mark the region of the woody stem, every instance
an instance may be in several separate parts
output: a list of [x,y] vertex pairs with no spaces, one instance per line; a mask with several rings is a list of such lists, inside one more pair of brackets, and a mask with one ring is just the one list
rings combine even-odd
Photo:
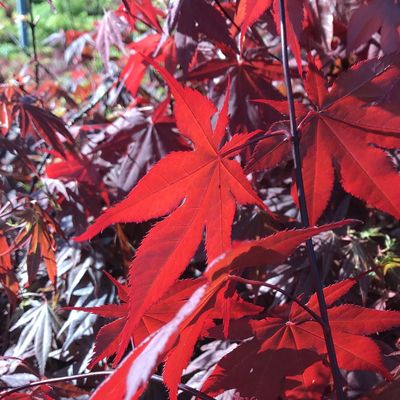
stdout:
[[224,158],[228,156],[253,144],[256,144],[261,141],[265,139],[271,138],[277,136],[285,136],[287,131],[281,130],[271,133],[267,133],[260,136],[257,136],[249,140],[245,143],[241,145],[232,148],[222,153],[221,152],[221,157]]
[[[6,398],[13,393],[28,389],[42,385],[50,385],[55,383],[78,379],[82,379],[91,377],[98,376],[110,375],[113,371],[95,371],[97,372],[92,372],[81,374],[61,377],[42,380],[34,382],[15,388],[0,393],[0,399]],[[179,384],[179,389],[196,397],[203,400],[215,400],[215,399],[187,385],[183,384]],[[162,377],[158,375],[152,375],[151,380],[157,382],[163,383]]]
[[40,83],[39,70],[39,64],[37,48],[36,31],[36,24],[34,20],[32,2],[32,0],[30,0],[29,3],[29,7],[30,19],[29,24],[31,32],[32,40],[32,45],[34,62],[35,78],[36,87],[38,87]]
[[314,320],[323,325],[323,322],[318,314],[317,314],[306,305],[304,304],[295,297],[290,294],[284,290],[277,286],[269,283],[255,280],[251,280],[237,276],[231,275],[230,274],[229,279],[240,283],[249,284],[255,286],[264,286],[269,288],[282,294],[289,299],[297,304],[307,312]]
[[[289,110],[290,124],[290,132],[292,140],[292,151],[294,163],[297,188],[301,220],[304,227],[309,227],[309,223],[301,163],[299,135],[297,128],[294,101],[288,59],[286,21],[284,0],[279,0],[280,24],[282,52],[282,58]],[[326,300],[323,291],[323,287],[318,267],[312,239],[308,239],[306,243],[307,252],[310,262],[314,283],[319,305],[325,342],[332,372],[337,399],[342,400],[346,398],[343,389],[343,381],[337,359],[332,333],[329,322]]]

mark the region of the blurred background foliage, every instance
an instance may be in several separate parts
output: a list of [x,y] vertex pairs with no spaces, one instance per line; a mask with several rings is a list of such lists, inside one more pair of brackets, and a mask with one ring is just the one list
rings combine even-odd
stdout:
[[[103,14],[103,9],[113,9],[113,0],[53,0],[50,2],[47,0],[32,0],[33,17],[37,21],[36,32],[38,43],[40,46],[44,40],[53,33],[61,31],[73,30],[80,31],[91,30],[95,24]],[[27,57],[20,48],[18,42],[18,27],[16,21],[18,17],[16,10],[16,0],[3,1],[7,8],[6,9],[0,8],[0,58],[17,59]]]

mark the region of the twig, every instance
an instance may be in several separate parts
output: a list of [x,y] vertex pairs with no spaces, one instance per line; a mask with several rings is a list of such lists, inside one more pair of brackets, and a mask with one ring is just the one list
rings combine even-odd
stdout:
[[32,40],[33,58],[34,56],[35,78],[36,86],[38,87],[40,83],[39,74],[39,64],[37,51],[36,34],[35,30],[36,26],[33,16],[32,0],[29,0],[29,6],[30,18],[29,25],[31,30]]
[[320,316],[307,306],[300,301],[294,296],[293,296],[284,290],[277,286],[269,283],[255,280],[251,280],[237,276],[233,275],[229,275],[229,279],[242,283],[257,286],[264,286],[269,288],[282,294],[289,299],[297,304],[313,317],[314,320],[323,326],[323,322]]
[[[303,227],[309,227],[309,223],[301,163],[299,136],[297,128],[294,101],[288,59],[286,23],[285,16],[285,7],[284,0],[279,0],[280,24],[281,34],[282,56],[285,82],[287,91],[287,96],[289,108],[290,126],[290,130],[292,141],[292,149],[300,210],[301,219]],[[346,399],[343,389],[343,380],[338,363],[331,329],[329,323],[327,308],[315,252],[312,239],[306,240],[306,246],[309,259],[320,310],[325,341],[337,397],[338,400]]]
[[[212,397],[208,395],[185,384],[179,383],[178,388],[185,392],[189,393],[203,400],[216,400]],[[153,374],[155,375],[152,375],[151,380],[163,383],[163,380],[161,376],[157,375]]]
[[255,26],[252,26],[251,28],[251,32],[254,38],[260,42],[264,48],[266,48],[268,55],[273,59],[274,59],[279,62],[282,63],[282,60],[277,56],[271,52],[270,52],[268,47],[265,43],[262,37],[257,30]]
[[243,149],[252,144],[258,143],[262,140],[270,138],[277,136],[286,136],[286,131],[284,130],[277,130],[277,131],[267,134],[269,133],[259,136],[255,137],[246,142],[246,143],[228,150],[221,154],[222,158],[226,157],[235,152],[239,150]]
[[96,93],[94,94],[88,103],[84,106],[75,114],[70,118],[66,124],[67,127],[69,128],[75,123],[79,120],[88,112],[94,108],[107,94],[112,86],[114,82],[115,81],[110,81],[110,83],[109,84],[105,84],[105,88],[100,94],[96,96]]
[[[42,380],[34,382],[15,388],[11,389],[0,394],[0,399],[4,399],[8,396],[12,394],[23,390],[28,389],[42,385],[50,385],[54,383],[62,382],[71,380],[89,378],[89,377],[109,375],[115,371],[97,371],[88,373],[61,377]],[[180,383],[178,386],[181,390],[203,400],[215,400],[215,399],[185,384]],[[151,378],[151,380],[156,382],[163,383],[162,377],[154,374]]]
[[239,32],[241,29],[236,23],[230,16],[221,4],[219,0],[215,0],[215,2],[220,10],[225,16],[232,24],[237,30]]
[[[219,0],[214,0],[219,9],[232,24],[237,30],[237,32],[241,32],[241,29],[231,17],[227,12],[223,6],[221,4]],[[267,48],[268,54],[270,57],[280,62],[282,61],[275,55],[270,52],[269,51],[261,37],[255,29],[251,29],[251,32],[256,39],[258,40]]]
[[[31,59],[32,59],[32,55],[28,50],[28,49],[22,46],[21,45],[18,39],[14,35],[9,32],[6,32],[7,36],[11,39],[18,48],[23,51],[25,55]],[[43,69],[54,81],[58,81],[58,78],[48,67],[38,60],[37,63],[39,67]],[[74,101],[71,96],[67,93],[65,92],[64,97],[65,95],[65,98],[71,101]]]

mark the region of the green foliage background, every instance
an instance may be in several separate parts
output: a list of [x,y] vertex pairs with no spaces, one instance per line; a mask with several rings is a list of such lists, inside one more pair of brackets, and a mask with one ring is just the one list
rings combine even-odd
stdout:
[[[113,9],[113,0],[52,0],[53,9],[47,0],[32,0],[33,17],[38,20],[36,32],[39,47],[44,39],[53,33],[62,30],[88,30],[92,29],[95,21],[99,19],[103,13],[103,9]],[[12,15],[7,15],[6,10],[0,8],[0,58],[8,58],[13,59],[25,56],[16,43],[18,36],[18,27],[15,21],[17,15],[16,8],[16,0],[4,1],[12,9]]]

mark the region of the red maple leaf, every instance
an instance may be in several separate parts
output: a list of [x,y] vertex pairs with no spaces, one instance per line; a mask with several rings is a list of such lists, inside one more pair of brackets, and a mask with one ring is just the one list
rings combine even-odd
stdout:
[[128,21],[132,27],[138,22],[143,22],[147,24],[158,32],[162,32],[162,28],[159,21],[159,17],[163,17],[164,13],[158,8],[154,6],[152,0],[122,0],[122,3],[118,9],[117,14],[123,15]]
[[240,26],[242,35],[246,33],[247,30],[255,21],[259,19],[262,14],[269,8],[272,6],[273,0],[262,1],[258,0],[241,0],[238,5],[237,10],[235,16],[235,23]]
[[204,229],[206,232],[206,250],[208,259],[212,260],[231,247],[231,230],[237,203],[242,204],[257,204],[262,210],[266,208],[251,186],[237,161],[231,159],[241,150],[235,150],[248,141],[255,133],[236,135],[233,141],[221,146],[228,120],[227,110],[228,94],[213,130],[210,120],[217,110],[209,100],[198,92],[188,88],[183,88],[163,67],[156,67],[168,83],[175,100],[175,113],[177,125],[180,132],[191,140],[194,147],[193,151],[171,153],[156,164],[123,201],[100,216],[86,232],[76,239],[80,241],[89,239],[112,223],[123,222],[138,222],[163,216],[172,211],[170,215],[153,227],[143,241],[130,268],[131,287],[130,330],[134,330],[145,311],[164,294],[179,277],[186,267],[202,239]]
[[[242,35],[244,35],[247,29],[260,18],[262,14],[272,6],[273,6],[273,15],[275,24],[278,31],[280,34],[280,25],[279,0],[240,0],[235,18],[235,22],[242,27],[241,28]],[[290,1],[284,2],[286,17],[286,26],[289,45],[297,62],[297,65],[300,75],[302,75],[302,68],[301,51],[299,42],[299,38],[302,32],[302,25],[304,17],[303,0],[292,0]]]
[[[121,339],[124,327],[127,321],[129,306],[129,296],[128,287],[115,280],[111,275],[105,272],[117,289],[121,304],[109,304],[97,307],[64,307],[63,310],[77,310],[92,313],[107,318],[111,318],[115,320],[101,327],[96,337],[94,348],[94,353],[88,366],[90,370],[103,359],[111,356],[116,353]],[[156,303],[146,312],[132,336],[133,343],[136,346],[175,317],[177,313],[197,288],[206,282],[206,278],[200,278],[193,280],[180,280]],[[180,335],[179,340],[168,356],[164,372],[168,386],[172,392],[176,391],[183,370],[190,358],[192,350],[203,328],[205,321],[209,318],[211,323],[213,318],[222,318],[223,311],[217,303],[211,313],[207,313],[195,323],[196,334],[191,327]],[[237,295],[230,298],[230,318],[235,319],[241,318],[247,315],[253,315],[261,312],[262,308],[243,301]]]
[[[88,366],[90,370],[101,360],[109,357],[116,353],[121,339],[123,330],[127,320],[129,308],[129,293],[128,286],[122,284],[105,271],[106,274],[116,287],[121,304],[108,304],[97,307],[64,307],[63,310],[78,310],[92,313],[107,318],[111,318],[115,320],[101,327],[96,337],[94,349],[94,353]],[[135,345],[139,344],[151,334],[159,329],[174,317],[185,302],[198,287],[206,281],[202,278],[194,280],[182,280],[177,282],[172,289],[165,294],[160,301],[150,307],[148,311],[144,314],[138,326],[132,334],[132,339]]]
[[[311,224],[315,224],[327,206],[333,188],[335,169],[345,191],[363,200],[369,205],[400,218],[400,177],[389,157],[382,149],[397,149],[400,145],[399,125],[400,120],[397,108],[396,96],[398,85],[399,63],[398,56],[394,55],[379,59],[373,59],[356,65],[339,77],[328,92],[327,83],[320,71],[314,64],[310,64],[305,83],[305,87],[311,102],[311,110],[298,103],[298,124],[301,135],[300,144],[303,162],[303,173],[308,212]],[[273,166],[272,161],[276,162],[276,155],[272,158],[272,152],[277,149],[282,157],[290,150],[289,142],[283,138],[276,137],[275,142],[259,142],[247,169],[254,170]],[[278,108],[282,113],[287,114],[287,104],[266,100],[265,102]]]
[[[195,342],[202,333],[202,328],[209,328],[204,324],[208,318],[213,318],[217,303],[230,287],[229,274],[241,271],[247,267],[257,267],[261,265],[277,266],[281,263],[304,241],[312,236],[324,231],[341,227],[350,221],[343,221],[320,227],[289,231],[283,231],[259,240],[242,242],[211,264],[205,274],[208,282],[198,288],[191,297],[179,311],[176,316],[153,335],[146,339],[127,356],[110,378],[105,381],[94,394],[93,400],[102,399],[106,393],[110,400],[121,400],[127,392],[130,399],[137,399],[146,387],[147,382],[156,366],[169,354],[164,377],[170,390],[170,395],[175,397],[179,376],[184,366],[184,362],[188,362]],[[235,317],[244,316],[240,307],[234,314]],[[177,362],[177,371],[172,367],[173,361]],[[176,360],[179,354],[181,359]],[[129,373],[129,381],[126,379]]]
[[14,308],[16,304],[17,297],[19,292],[19,286],[18,281],[13,269],[10,252],[10,248],[7,239],[2,230],[0,230],[0,281],[6,293],[12,308]]
[[25,137],[28,134],[44,139],[46,143],[52,146],[57,151],[62,154],[65,154],[65,146],[61,141],[57,134],[62,135],[71,148],[74,144],[74,140],[67,128],[65,126],[63,121],[50,112],[41,108],[21,100],[14,105],[13,112],[13,116],[18,119],[19,125],[21,132],[21,136]]
[[71,148],[74,146],[74,140],[63,121],[49,111],[35,105],[35,97],[26,96],[22,84],[18,82],[14,85],[8,84],[0,86],[0,133],[5,135],[16,120],[20,129],[20,133],[23,138],[29,135],[42,139],[60,153],[64,155],[65,149],[65,145],[61,139],[62,136]]
[[206,302],[203,310],[201,306],[195,311],[196,316],[180,333],[175,345],[167,355],[163,371],[163,380],[169,391],[171,400],[177,400],[178,385],[180,382],[182,373],[190,361],[196,342],[202,337],[207,336],[208,329],[215,324],[215,319],[224,319],[224,326],[228,327],[230,320],[235,320],[246,316],[250,316],[258,314],[262,311],[262,307],[254,305],[241,299],[238,294],[229,289],[231,288],[236,289],[228,281],[226,284],[226,291],[217,289],[223,287],[223,278],[215,285],[211,285],[208,295],[213,299],[214,303],[212,307]]
[[143,54],[149,56],[158,53],[154,58],[158,63],[164,64],[167,69],[171,71],[175,69],[176,65],[176,47],[172,38],[167,38],[165,41],[160,33],[155,33],[146,36],[142,39],[135,42],[127,46],[132,52],[121,72],[121,78],[132,95],[136,96],[139,88],[147,69],[147,65],[143,57]]
[[188,0],[182,0],[175,3],[171,6],[167,20],[167,24],[169,33],[176,29],[174,36],[177,53],[177,59],[183,70],[184,75],[186,73],[194,54],[199,41],[205,36],[210,42],[214,43],[221,48],[229,48],[233,51],[237,51],[236,43],[229,33],[229,29],[223,14],[212,4],[204,0],[198,0],[194,1]]
[[110,136],[94,148],[93,153],[100,154],[101,158],[115,164],[109,175],[109,185],[121,189],[125,192],[129,192],[146,173],[150,170],[153,165],[167,154],[173,151],[191,149],[189,142],[180,135],[176,128],[174,116],[166,114],[171,98],[167,96],[151,113],[134,108],[129,109],[105,129],[105,133]]
[[50,152],[57,157],[55,161],[46,166],[46,175],[50,178],[55,179],[76,180],[81,183],[101,186],[101,177],[97,168],[84,154],[77,154],[70,152],[66,152],[64,156],[62,156],[56,152]]
[[6,253],[0,255],[4,257],[7,254],[13,251],[24,247],[27,248],[27,261],[26,261],[28,276],[28,283],[31,284],[33,283],[41,261],[44,262],[50,281],[55,285],[57,276],[57,267],[55,254],[56,248],[55,234],[63,235],[56,221],[44,210],[36,203],[33,202],[28,205],[30,207],[20,212],[21,220],[20,224],[21,228],[10,247],[6,248]]
[[2,135],[6,135],[12,124],[14,119],[13,113],[14,105],[23,94],[22,90],[20,89],[19,85],[3,85],[3,87],[0,87],[0,131]]
[[357,49],[361,45],[367,42],[375,32],[380,31],[380,44],[383,51],[386,54],[398,51],[400,44],[400,34],[399,30],[400,18],[400,7],[398,3],[392,0],[373,0],[365,4],[361,4],[353,13],[349,22],[347,36],[347,51],[350,52]]
[[277,100],[284,98],[274,86],[273,81],[283,81],[283,72],[281,63],[271,59],[269,54],[262,47],[254,47],[254,43],[250,44],[248,39],[242,50],[240,59],[234,51],[224,51],[225,59],[214,58],[196,65],[188,74],[188,78],[192,81],[202,81],[206,79],[211,82],[215,78],[220,77],[217,84],[212,85],[211,97],[216,104],[222,104],[228,85],[231,85],[231,95],[229,101],[230,120],[229,125],[231,132],[246,131],[268,127],[270,123],[278,120],[280,116],[273,107],[261,109],[250,100],[266,96]]
[[[311,383],[306,376],[308,372],[306,368],[327,354],[322,326],[304,309],[294,302],[289,305],[276,307],[270,311],[271,316],[262,320],[242,321],[246,325],[250,325],[254,338],[241,345],[225,356],[218,365],[202,389],[210,395],[215,395],[229,389],[235,389],[243,396],[254,396],[260,400],[276,399],[286,389],[293,390],[298,385]],[[400,325],[400,312],[373,310],[349,304],[344,304],[334,307],[330,307],[328,311],[331,328],[340,368],[347,370],[368,370],[380,373],[388,379],[392,378],[382,362],[379,348],[373,340],[364,336],[391,329]],[[350,290],[357,281],[349,279],[324,288],[327,305],[331,306]],[[315,293],[306,304],[309,308],[319,316],[318,302]],[[325,387],[329,384],[329,376],[326,376]],[[284,352],[285,358],[283,363],[281,358]],[[266,367],[271,374],[265,374]],[[296,377],[300,371],[302,376]],[[259,381],[259,386],[253,383]],[[294,369],[298,373],[291,373]],[[267,375],[271,380],[266,380]]]

